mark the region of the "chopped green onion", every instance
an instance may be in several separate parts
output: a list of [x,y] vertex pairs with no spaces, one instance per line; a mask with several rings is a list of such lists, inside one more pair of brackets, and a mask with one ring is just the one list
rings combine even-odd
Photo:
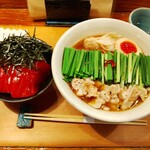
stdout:
[[73,60],[74,60],[75,53],[75,49],[73,48],[69,48],[69,59],[67,58],[68,59],[63,61],[68,61],[68,62],[66,66],[64,69],[64,73],[65,75],[68,74],[68,75],[71,73],[69,73],[71,69]]
[[128,56],[128,83],[131,83],[132,81],[132,69],[133,71],[132,64],[132,53],[129,53]]
[[121,87],[124,87],[126,75],[127,67],[127,56],[121,53],[121,57],[120,61],[122,62],[120,62],[121,66],[121,70],[120,68],[121,73],[121,77],[120,82]]
[[116,70],[115,79],[115,83],[119,83],[120,81],[120,52],[117,52],[115,57],[117,57],[114,59],[118,59],[116,61]]
[[75,72],[77,75],[81,75],[80,68],[81,70],[83,60],[84,58],[85,50],[78,50],[79,52],[79,57],[77,63],[77,64]]
[[105,78],[106,82],[109,82],[113,80],[113,73],[112,66],[110,62],[111,61],[113,60],[113,57],[111,52],[107,52],[105,55],[105,62],[106,60],[105,65],[106,63],[105,68]]
[[104,83],[105,82],[104,77],[105,73],[104,72],[104,54],[102,52],[101,57],[101,66],[102,70],[101,73],[102,71],[102,75],[101,82]]
[[91,77],[93,77],[94,71],[93,67],[94,69],[94,51],[90,50],[92,51],[89,51],[89,62],[90,60],[89,68],[90,72],[89,70]]
[[99,52],[100,51],[96,50],[94,52],[94,64],[93,62],[94,66],[94,77],[93,75],[94,79],[96,79],[98,78],[99,68],[98,66],[99,62]]

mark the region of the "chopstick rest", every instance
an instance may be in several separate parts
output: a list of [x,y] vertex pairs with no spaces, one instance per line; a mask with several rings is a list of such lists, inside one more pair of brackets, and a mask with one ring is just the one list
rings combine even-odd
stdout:
[[32,128],[33,126],[33,120],[32,119],[28,119],[24,118],[24,114],[25,112],[28,113],[26,112],[30,113],[32,111],[31,107],[26,105],[22,105],[20,108],[20,111],[18,117],[17,123],[17,127],[22,128]]

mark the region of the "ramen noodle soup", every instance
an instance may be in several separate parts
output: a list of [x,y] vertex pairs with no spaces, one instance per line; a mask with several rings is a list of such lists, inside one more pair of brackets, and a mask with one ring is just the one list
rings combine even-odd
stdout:
[[146,64],[150,64],[150,56],[143,55],[142,49],[133,41],[116,33],[109,33],[101,35],[93,36],[82,39],[76,42],[73,46],[69,48],[65,48],[63,58],[62,68],[62,72],[64,79],[68,84],[73,92],[82,100],[89,105],[97,109],[108,111],[122,111],[134,108],[146,100],[150,93],[150,78],[148,74],[148,69],[145,69]]

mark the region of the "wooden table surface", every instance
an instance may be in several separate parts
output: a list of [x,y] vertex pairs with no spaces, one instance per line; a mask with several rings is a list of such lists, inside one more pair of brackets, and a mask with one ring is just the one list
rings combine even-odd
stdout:
[[[25,0],[14,0],[16,1],[10,0],[0,0],[0,23],[1,27],[2,25],[6,26],[6,25],[33,26],[45,26],[45,20],[34,21],[30,16],[27,8],[27,4]],[[148,0],[143,1],[137,0],[125,0],[127,1],[121,0],[114,0],[114,3],[112,12],[110,16],[112,18],[120,19],[121,20],[128,21],[128,19],[130,12],[134,9],[138,7],[150,7],[150,1]],[[138,147],[134,146],[136,147],[124,147],[120,148],[114,147],[96,147],[86,148],[88,147],[77,148],[75,147],[70,149],[79,150],[79,149],[84,150],[99,150],[97,149],[103,150],[107,149],[112,150],[119,150],[117,149],[126,150],[138,150],[141,148],[142,150],[146,150],[150,149],[150,148],[142,146],[143,147]],[[52,147],[54,148],[42,147],[18,147],[1,147],[0,149],[16,149],[14,150],[21,149],[23,150],[28,149],[38,149],[43,150],[58,149],[60,150],[69,149],[71,148],[63,148],[65,147],[60,148]]]

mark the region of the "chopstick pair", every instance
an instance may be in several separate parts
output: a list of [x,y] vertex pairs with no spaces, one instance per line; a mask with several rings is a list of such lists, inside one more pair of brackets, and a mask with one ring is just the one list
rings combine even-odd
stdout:
[[61,122],[75,123],[90,124],[102,124],[119,125],[133,125],[144,126],[148,125],[147,120],[137,120],[129,122],[115,123],[117,122],[106,122],[98,120],[95,119],[87,116],[71,115],[66,115],[50,114],[44,114],[28,113],[24,113],[24,119],[40,120],[44,121]]

